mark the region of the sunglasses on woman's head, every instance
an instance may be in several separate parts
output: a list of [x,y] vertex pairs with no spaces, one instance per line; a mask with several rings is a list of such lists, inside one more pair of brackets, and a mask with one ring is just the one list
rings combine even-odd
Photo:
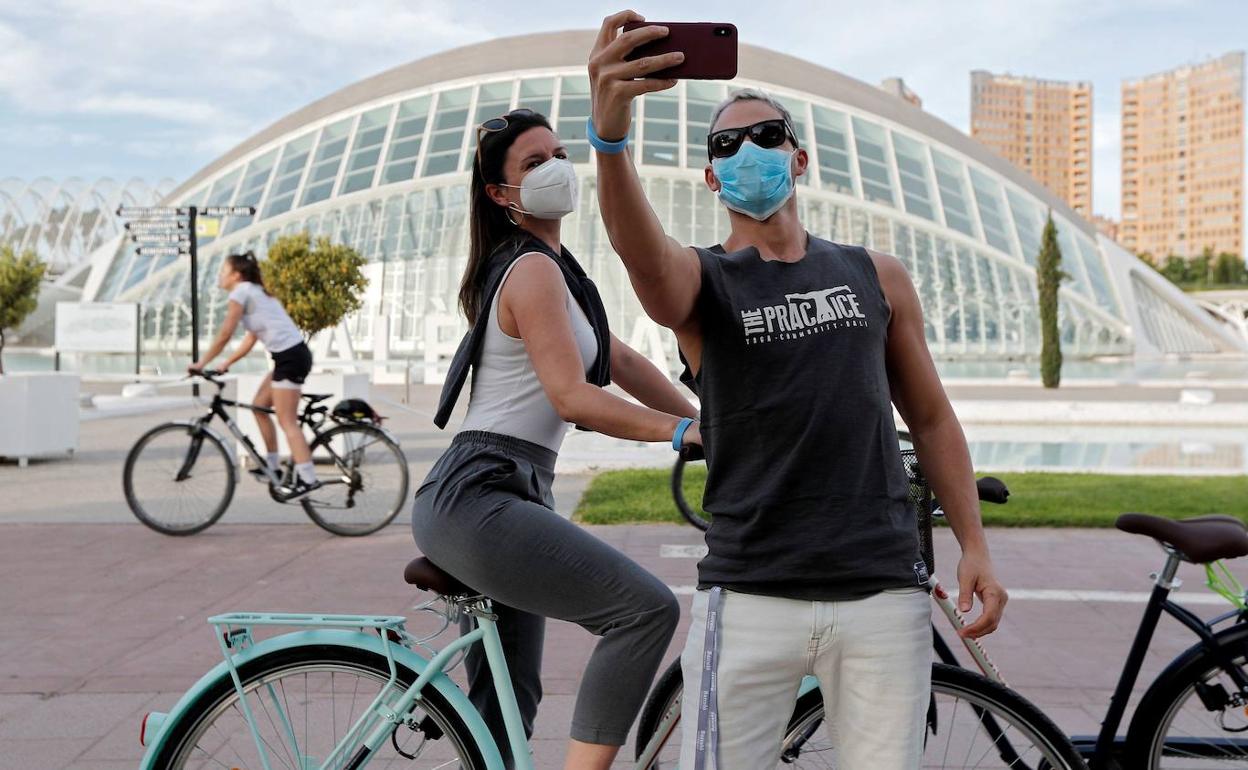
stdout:
[[508,113],[485,121],[477,127],[477,143],[476,154],[478,163],[480,163],[481,151],[481,144],[484,137],[491,134],[501,132],[509,126],[509,118],[523,118],[532,117],[538,114],[527,108],[518,108]]
[[798,146],[797,140],[787,121],[781,118],[776,118],[758,122],[749,126],[723,129],[709,134],[707,140],[708,155],[710,159],[730,157],[738,151],[747,135],[753,143],[762,148],[770,149],[781,146],[786,139],[791,139],[794,147]]

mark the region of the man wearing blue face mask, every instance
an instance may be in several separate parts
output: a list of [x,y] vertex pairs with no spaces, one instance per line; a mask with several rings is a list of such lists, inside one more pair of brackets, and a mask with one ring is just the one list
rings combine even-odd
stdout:
[[804,674],[818,676],[842,770],[908,770],[919,767],[930,682],[931,642],[927,583],[891,408],[895,404],[914,436],[919,458],[963,550],[957,573],[963,613],[979,598],[983,612],[961,633],[977,638],[997,628],[1006,600],[985,541],[967,446],[925,344],[921,307],[905,268],[895,257],[814,237],[800,223],[794,183],[810,162],[784,106],[761,91],[737,91],[715,110],[707,140],[706,183],[728,210],[732,233],[719,246],[685,247],[667,236],[646,199],[626,145],[634,97],[674,86],[676,81],[643,78],[680,60],[679,55],[625,60],[634,47],[667,34],[657,25],[620,33],[620,27],[641,17],[626,11],[605,20],[589,62],[593,103],[588,135],[597,152],[598,194],[604,224],[648,316],[676,332],[689,384],[702,398],[701,429],[708,467],[704,507],[712,516],[684,657],[682,769],[754,770],[776,766],[783,732]]

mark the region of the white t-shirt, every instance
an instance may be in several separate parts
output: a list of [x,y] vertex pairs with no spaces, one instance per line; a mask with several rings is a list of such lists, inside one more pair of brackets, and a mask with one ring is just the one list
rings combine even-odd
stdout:
[[229,293],[228,300],[239,303],[243,309],[242,323],[245,329],[254,334],[270,353],[277,353],[293,347],[303,342],[302,335],[282,306],[275,298],[269,295],[258,285],[248,282],[241,282]]

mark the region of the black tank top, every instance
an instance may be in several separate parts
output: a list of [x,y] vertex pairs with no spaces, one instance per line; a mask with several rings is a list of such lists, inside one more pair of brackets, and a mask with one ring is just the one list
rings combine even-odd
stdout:
[[700,587],[720,586],[743,592],[813,600],[839,600],[865,597],[884,589],[925,585],[926,577],[893,418],[885,355],[890,312],[871,258],[863,248],[836,244],[811,236],[803,259],[795,263],[762,260],[754,247],[726,254],[722,248],[698,249],[703,283],[697,305],[703,340],[700,371],[690,384],[700,396],[708,475],[704,505],[713,518],[706,539],[710,552],[699,564]]

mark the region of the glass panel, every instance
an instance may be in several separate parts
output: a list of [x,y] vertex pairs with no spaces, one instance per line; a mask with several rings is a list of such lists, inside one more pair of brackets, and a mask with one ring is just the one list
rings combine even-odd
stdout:
[[342,195],[371,187],[380,156],[381,148],[384,143],[392,112],[395,108],[391,105],[366,112],[361,116],[347,167],[347,175],[344,180]]
[[1059,217],[1054,217],[1059,248],[1062,256],[1060,268],[1070,276],[1062,285],[1086,296],[1091,297],[1084,270],[1082,257],[1074,241],[1073,235],[1075,230],[1074,226]]
[[825,189],[830,189],[849,194],[853,194],[853,185],[848,144],[848,131],[846,125],[846,116],[842,113],[812,104],[816,150],[816,157],[822,183]]
[[388,184],[412,179],[415,175],[417,159],[419,155],[428,117],[428,112],[431,99],[428,95],[402,102],[399,106],[392,138],[380,184]]
[[1044,212],[1029,199],[1007,185],[1006,194],[1017,231],[1024,261],[1031,266],[1035,266],[1041,243],[1041,238],[1045,220]]
[[1100,249],[1091,239],[1081,233],[1076,232],[1075,237],[1080,249],[1089,282],[1100,307],[1112,313],[1116,316],[1121,317],[1121,311],[1115,297]]
[[879,125],[854,117],[853,124],[864,198],[871,201],[881,202],[891,206],[896,205],[892,189],[885,149],[885,130]]
[[[243,175],[243,167],[239,166],[215,181],[203,205],[210,206],[223,206],[231,204],[235,196],[235,191]],[[218,238],[210,236],[198,237],[197,248],[203,248]],[[123,289],[132,284],[128,278],[127,285]],[[133,269],[129,275],[134,275]]]
[[557,133],[568,150],[569,158],[573,163],[586,163],[589,159],[589,146],[586,137],[586,122],[591,112],[588,77],[564,77],[562,80]]
[[[511,102],[512,80],[484,84],[479,88],[476,113],[469,132],[469,154],[475,158],[477,135],[476,127],[487,120],[508,113]],[[436,146],[430,150],[438,150]]]
[[353,119],[348,118],[327,126],[322,130],[320,138],[300,203],[301,207],[330,197],[344,157]]
[[[810,137],[806,118],[807,110],[807,102],[800,100],[781,96],[776,99],[789,110],[793,125],[794,132],[798,140],[799,146],[806,148],[810,148]],[[798,185],[810,185],[812,176],[807,175],[796,179]]]
[[554,78],[523,79],[520,84],[518,106],[531,109],[549,118],[553,104]]
[[677,165],[679,150],[679,104],[676,96],[669,94],[651,94],[644,97],[643,155],[642,162],[646,164],[672,166]]
[[1008,254],[1016,256],[1007,229],[1008,225],[1004,216],[1004,204],[1002,200],[1001,188],[998,182],[971,166],[970,171],[971,182],[975,195],[986,241],[991,245]]
[[293,201],[295,190],[298,186],[311,152],[315,134],[309,133],[288,143],[283,149],[282,157],[275,174],[266,204],[261,214],[261,220],[289,211]]
[[939,194],[948,226],[969,236],[975,236],[969,205],[969,196],[964,179],[964,169],[961,163],[933,148],[931,151]]
[[468,107],[471,97],[471,86],[441,93],[430,139],[431,145],[426,155],[422,176],[431,176],[456,171],[459,167],[460,149],[463,145],[464,133],[469,127]]
[[709,163],[706,147],[711,118],[716,107],[726,96],[726,86],[688,80],[685,84],[686,92],[686,152],[685,165],[690,168],[703,168]]
[[997,284],[991,260],[985,254],[976,252],[975,256],[979,286],[979,298],[982,311],[983,327],[982,338],[987,350],[998,350],[1001,337],[1001,327],[1000,323],[1002,315],[1001,291]]
[[894,153],[898,168],[905,210],[909,213],[931,220],[935,220],[935,215],[932,200],[930,177],[927,166],[925,146],[903,135],[893,132]]
[[[277,148],[249,162],[233,205],[242,206],[255,206],[260,201],[273,170],[278,152]],[[224,221],[223,234],[230,234],[248,225],[253,221],[253,217],[226,217]]]

